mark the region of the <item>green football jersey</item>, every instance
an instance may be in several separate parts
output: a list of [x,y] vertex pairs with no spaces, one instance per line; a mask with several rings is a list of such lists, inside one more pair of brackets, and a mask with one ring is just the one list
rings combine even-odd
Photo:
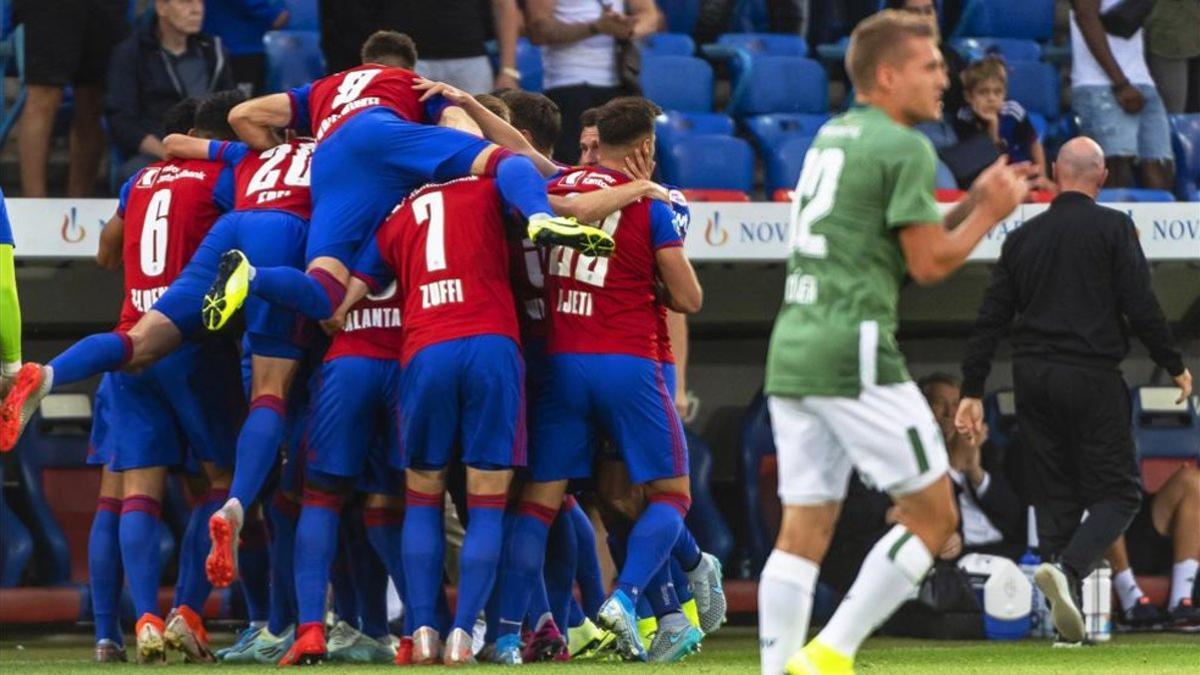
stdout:
[[857,107],[829,121],[819,131],[804,160],[793,203],[790,226],[790,251],[783,305],[777,317],[770,342],[766,374],[766,393],[795,398],[808,395],[857,397],[864,385],[901,383],[910,379],[896,340],[898,293],[906,268],[896,229],[909,224],[941,222],[933,193],[937,158],[930,143],[923,134],[895,122],[875,107]]

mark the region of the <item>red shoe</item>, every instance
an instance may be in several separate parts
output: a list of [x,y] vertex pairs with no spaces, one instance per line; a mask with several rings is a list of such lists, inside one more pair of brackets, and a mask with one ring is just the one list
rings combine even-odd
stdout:
[[172,611],[167,620],[164,635],[164,640],[169,647],[182,652],[189,663],[213,663],[217,660],[210,647],[210,641],[201,617],[189,607],[185,605],[181,605]]
[[138,663],[166,663],[165,643],[163,636],[165,625],[164,620],[147,612],[136,622],[135,633],[137,642],[136,653]]
[[527,642],[522,654],[523,663],[530,663],[542,661],[567,661],[570,657],[567,641],[561,633],[553,619],[549,619],[535,632]]
[[410,637],[402,637],[396,650],[396,654],[394,662],[398,666],[408,666],[413,664],[413,639]]
[[15,446],[28,422],[32,417],[41,401],[49,392],[52,385],[52,378],[47,376],[47,368],[35,363],[25,363],[18,372],[11,389],[0,405],[0,452],[8,452]]
[[279,662],[278,666],[316,665],[324,662],[327,657],[327,650],[323,623],[304,624],[299,630],[295,642]]
[[241,526],[236,515],[228,506],[224,506],[212,515],[209,522],[211,548],[205,564],[206,576],[213,586],[219,588],[228,587],[237,577],[237,552]]

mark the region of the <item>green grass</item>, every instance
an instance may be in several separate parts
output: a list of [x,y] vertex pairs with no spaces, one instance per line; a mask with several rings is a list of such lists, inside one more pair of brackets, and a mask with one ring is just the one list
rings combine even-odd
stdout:
[[[1075,650],[1052,649],[1048,642],[1026,641],[1018,643],[974,642],[944,642],[887,638],[871,639],[859,658],[857,670],[862,673],[907,673],[930,675],[935,673],[1020,675],[1027,673],[1051,674],[1076,673],[1200,673],[1200,636],[1177,634],[1117,635],[1111,643]],[[706,640],[703,652],[681,664],[666,666],[636,666],[628,664],[584,662],[561,665],[526,665],[521,672],[621,672],[653,673],[662,672],[710,674],[759,673],[754,629],[730,627]],[[91,642],[87,635],[13,635],[6,632],[0,635],[0,673],[60,673],[93,672],[98,667],[89,662]],[[175,664],[169,667],[171,672],[197,672],[205,668],[221,674],[271,672],[267,666],[190,666]],[[348,666],[354,673],[397,672],[389,666]],[[137,665],[101,667],[106,672],[128,672],[137,669]],[[215,641],[223,646],[233,639],[231,635],[216,635]],[[499,666],[478,666],[468,672],[497,671]],[[347,666],[324,666],[326,671]]]

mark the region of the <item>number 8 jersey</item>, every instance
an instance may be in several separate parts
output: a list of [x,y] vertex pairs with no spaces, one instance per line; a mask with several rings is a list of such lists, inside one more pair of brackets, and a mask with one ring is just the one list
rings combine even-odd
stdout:
[[169,160],[151,163],[122,186],[117,212],[124,220],[123,257],[125,295],[117,331],[130,329],[167,289],[185,267],[218,217],[233,206],[233,173],[220,162],[200,160]]

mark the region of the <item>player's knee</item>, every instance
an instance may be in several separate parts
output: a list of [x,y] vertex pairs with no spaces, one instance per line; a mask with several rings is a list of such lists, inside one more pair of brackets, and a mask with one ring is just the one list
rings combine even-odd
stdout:
[[356,482],[354,478],[330,474],[310,467],[305,472],[306,482],[304,492],[304,501],[306,505],[310,500],[310,496],[327,496],[343,499],[351,494],[355,490]]
[[1194,505],[1200,503],[1200,468],[1192,465],[1183,465],[1177,472],[1178,480],[1180,480],[1184,487],[1184,492],[1183,501]]

